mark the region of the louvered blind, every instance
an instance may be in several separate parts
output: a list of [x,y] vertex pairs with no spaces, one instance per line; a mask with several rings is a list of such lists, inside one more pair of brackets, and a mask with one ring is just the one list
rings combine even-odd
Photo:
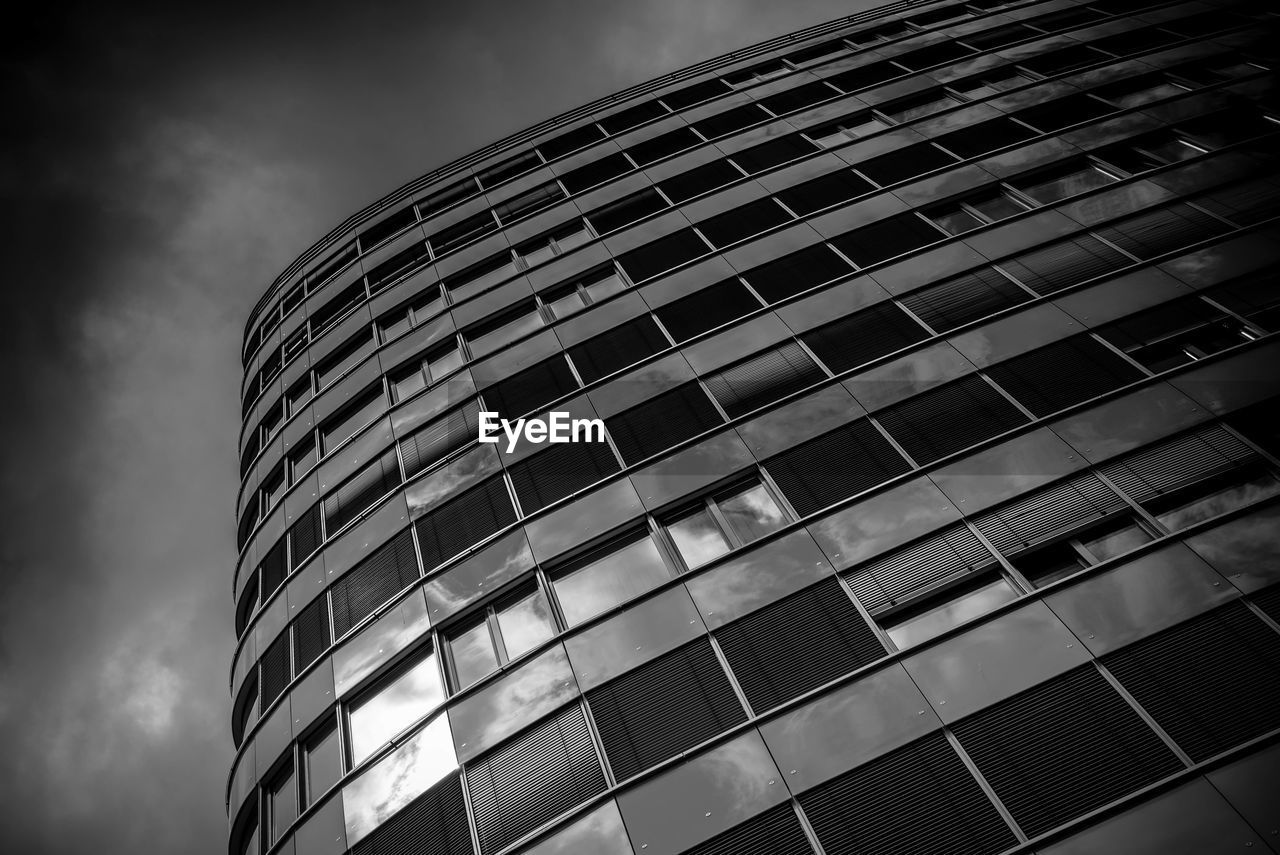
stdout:
[[554,445],[509,467],[509,472],[522,512],[527,515],[576,492],[619,470],[619,465],[610,447],[604,442],[580,442]]
[[1030,294],[992,267],[984,267],[949,279],[903,297],[902,304],[937,332],[946,332],[973,321],[1032,299]]
[[910,469],[909,464],[867,419],[863,418],[809,441],[765,461],[765,467],[792,506],[803,516],[883,482]]
[[502,418],[514,419],[525,415],[577,389],[578,385],[564,356],[558,355],[533,366],[483,390],[481,394],[487,409],[498,412]]
[[995,559],[972,531],[966,525],[956,525],[905,548],[861,567],[846,577],[859,602],[871,613],[905,602],[918,593],[950,579],[992,565]]
[[400,446],[406,477],[411,477],[469,442],[478,436],[478,418],[479,406],[477,402],[471,401],[430,423],[401,441]]
[[1141,259],[1148,259],[1189,245],[1229,230],[1226,224],[1212,216],[1184,203],[1177,203],[1097,229],[1098,235]]
[[698,384],[688,383],[660,395],[640,405],[606,420],[606,428],[616,444],[623,459],[629,466],[723,422],[721,417]]
[[1280,726],[1280,635],[1253,614],[1242,602],[1237,601],[1126,647],[1102,660],[1109,670],[1194,762],[1201,761]]
[[685,851],[683,855],[744,855],[748,853],[767,853],[771,855],[810,855],[813,851],[792,805],[788,802],[770,809],[701,844]]
[[773,303],[846,275],[854,270],[852,266],[828,247],[820,244],[788,255],[744,272],[743,277],[767,303]]
[[1123,499],[1092,474],[1085,474],[1002,506],[973,520],[976,527],[1002,554],[1007,555],[1067,532],[1090,525],[1096,521],[1127,506]]
[[1092,664],[1087,664],[967,718],[952,728],[959,742],[1025,833],[1033,837],[1182,769],[1181,762],[1129,704],[1108,683]]
[[621,781],[695,746],[745,720],[746,714],[708,641],[705,637],[648,663],[588,693],[587,699],[615,778]]
[[884,647],[862,618],[838,581],[829,578],[732,623],[715,634],[727,661],[755,712],[761,713],[854,670],[885,655]]
[[291,544],[290,565],[292,569],[297,569],[312,555],[319,546],[322,540],[321,519],[321,507],[317,503],[304,512],[289,530],[289,535]]
[[928,852],[945,852],[949,855],[990,855],[1017,844],[1013,833],[941,733],[934,733],[893,751],[799,796],[799,801],[827,855],[915,855]]
[[886,303],[853,314],[805,334],[801,338],[826,366],[836,373],[852,369],[929,337],[927,331],[894,304]]
[[288,633],[286,632],[277,637],[261,656],[259,664],[262,678],[261,699],[261,708],[264,712],[283,692],[291,680],[290,645]]
[[605,789],[606,782],[580,706],[575,705],[488,754],[468,769],[467,785],[481,850],[486,855],[501,849],[546,821]]
[[410,531],[405,529],[354,568],[341,577],[331,588],[334,634],[339,639],[351,628],[420,576]]
[[918,464],[923,465],[1023,424],[1029,419],[980,376],[971,375],[891,406],[875,414],[878,421]]
[[414,800],[350,849],[352,855],[418,855],[425,852],[434,855],[472,855],[473,850],[463,795],[460,774],[454,773]]
[[388,493],[401,485],[400,469],[395,450],[391,449],[349,479],[323,501],[326,531],[332,534],[344,527]]
[[630,366],[645,358],[669,347],[669,343],[651,316],[644,315],[569,348],[568,353],[584,383],[591,383],[601,378]]
[[678,343],[734,320],[760,308],[760,304],[737,279],[730,279],[710,286],[658,309],[655,313],[674,340]]
[[327,650],[331,642],[329,622],[328,598],[322,594],[301,611],[293,623],[295,654],[297,662],[297,671],[301,672]]
[[1142,502],[1224,472],[1255,456],[1251,448],[1220,425],[1213,425],[1127,456],[1100,471],[1135,501]]
[[1080,335],[1058,342],[988,368],[987,375],[1039,418],[1142,379],[1145,373],[1089,335]]
[[283,582],[287,574],[285,541],[282,537],[265,555],[260,566],[262,582],[262,598],[264,602],[276,591]]
[[826,376],[797,342],[790,341],[775,349],[764,353],[707,377],[705,382],[712,395],[731,418],[747,413],[819,381]]
[[492,477],[444,503],[419,519],[415,524],[425,570],[429,572],[443,562],[516,521],[515,511],[502,476]]
[[1084,235],[1050,244],[999,262],[998,266],[1032,289],[1036,294],[1044,296],[1117,270],[1131,263],[1129,258],[1091,235]]

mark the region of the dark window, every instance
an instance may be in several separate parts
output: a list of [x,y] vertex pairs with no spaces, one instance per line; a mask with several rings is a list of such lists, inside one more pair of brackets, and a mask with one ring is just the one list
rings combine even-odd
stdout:
[[285,540],[283,538],[268,550],[260,565],[264,602],[273,595],[283,582],[288,572],[287,568]]
[[318,387],[323,388],[362,360],[367,353],[372,352],[374,343],[370,333],[366,330],[358,333],[316,365],[315,372]]
[[[336,252],[312,273],[307,276],[307,294],[314,294],[317,290],[357,258],[356,242],[352,242]],[[285,296],[282,305],[285,315],[302,299],[300,286]]]
[[649,188],[611,203],[587,214],[587,218],[598,234],[602,235],[631,224],[652,214],[667,208],[668,204],[656,190]]
[[996,118],[959,131],[955,131],[937,138],[937,143],[962,158],[970,158],[1032,138],[1037,134],[1025,126],[1006,118]]
[[798,215],[804,217],[820,210],[840,204],[875,190],[875,186],[846,168],[842,170],[819,177],[780,191],[777,196],[784,204]]
[[936,285],[919,290],[902,298],[902,304],[937,332],[942,333],[1032,299],[1032,295],[992,267],[984,267],[946,280]]
[[828,579],[747,616],[718,631],[715,636],[753,711],[761,713],[884,656],[885,650],[838,582]]
[[354,475],[323,500],[326,531],[331,534],[338,531],[401,484],[399,465],[395,451],[390,450]]
[[844,372],[896,351],[928,337],[928,332],[893,303],[884,303],[850,315],[802,335],[802,340],[826,366],[836,373]]
[[548,208],[566,196],[558,183],[552,182],[526,192],[494,206],[494,211],[504,225],[520,218]]
[[721,159],[700,166],[661,182],[657,186],[667,197],[677,204],[702,194],[726,185],[742,178],[742,173],[735,169],[727,159]]
[[389,216],[365,230],[358,235],[359,244],[362,250],[366,252],[392,236],[397,234],[416,223],[417,217],[415,210],[410,206]]
[[599,124],[610,134],[618,134],[668,113],[657,100],[642,103],[599,120]]
[[385,397],[380,383],[369,388],[350,405],[326,421],[320,428],[323,444],[324,454],[329,454],[340,444],[361,429],[384,408]]
[[1073,46],[1020,60],[1019,65],[1042,76],[1052,76],[1094,64],[1111,61],[1111,56],[1087,46]]
[[363,281],[357,281],[329,301],[309,316],[312,337],[315,338],[332,325],[349,311],[364,301],[366,295]]
[[992,50],[1031,38],[1039,37],[1041,34],[1029,27],[1019,24],[1011,24],[961,36],[960,39],[966,44],[979,50]]
[[299,674],[328,649],[331,643],[329,620],[328,599],[322,594],[300,612],[299,617],[293,621],[294,633],[295,655]]
[[441,254],[493,232],[498,229],[498,225],[492,213],[486,210],[466,218],[430,236],[428,241],[436,255]]
[[727,323],[760,308],[760,302],[736,279],[729,279],[713,285],[659,308],[654,311],[674,340],[678,343]]
[[1027,23],[1046,32],[1054,32],[1079,27],[1105,17],[1102,13],[1090,8],[1069,9],[1034,18]]
[[479,190],[474,178],[468,177],[454,184],[435,192],[419,202],[417,206],[421,215],[424,219],[476,194]]
[[633,282],[640,282],[672,269],[707,253],[709,249],[703,240],[689,227],[678,231],[621,255],[617,260]]
[[759,103],[775,115],[782,115],[809,107],[834,97],[839,93],[829,85],[821,81],[816,81],[777,93],[773,95],[760,99]]
[[237,639],[243,635],[250,618],[259,602],[259,576],[256,569],[246,582],[239,601],[237,605],[235,622]]
[[840,53],[848,52],[849,46],[842,41],[838,39],[822,43],[805,48],[787,55],[785,59],[793,64],[798,65],[810,62]]
[[572,706],[496,749],[468,768],[467,785],[482,855],[491,855],[547,821],[605,789],[607,785],[581,707]]
[[482,170],[475,175],[484,189],[490,189],[508,180],[530,171],[541,164],[541,159],[535,151],[529,151],[498,164]]
[[248,541],[260,516],[260,503],[259,494],[255,493],[246,499],[246,506],[239,523],[237,533],[237,549],[242,550]]
[[1080,335],[1055,343],[990,367],[987,372],[992,379],[1039,418],[1138,380],[1145,376],[1142,371],[1088,335]]
[[722,418],[697,383],[686,383],[606,420],[606,427],[626,465],[632,465],[722,423]]
[[709,376],[705,380],[708,389],[730,418],[750,412],[817,382],[826,376],[797,342],[792,341]]
[[516,514],[502,476],[494,476],[469,489],[432,510],[415,523],[425,568],[429,571],[515,521]]
[[693,131],[686,127],[682,127],[634,145],[626,150],[638,166],[642,167],[659,160],[698,145],[702,140]]
[[799,515],[804,516],[884,482],[910,468],[907,462],[866,418],[860,419],[795,447],[766,461],[764,466],[789,502]]
[[290,650],[289,634],[286,632],[279,635],[260,657],[260,665],[262,677],[261,700],[261,709],[265,712],[284,691],[291,679]]
[[755,104],[746,104],[709,117],[693,123],[692,128],[709,140],[733,133],[770,118],[769,114]]
[[444,278],[441,284],[446,291],[453,292],[471,283],[480,282],[487,284],[494,284],[517,272],[510,250],[504,250],[496,254],[471,265]]
[[1125,56],[1165,46],[1181,40],[1177,35],[1152,27],[1146,27],[1096,40],[1091,45],[1097,49],[1120,56]]
[[478,403],[470,401],[421,428],[400,442],[400,450],[406,476],[411,477],[465,445],[478,436]]
[[707,101],[731,91],[730,86],[718,79],[711,79],[662,96],[662,100],[670,109],[678,111]]
[[924,465],[1028,422],[1028,418],[980,376],[970,375],[891,406],[876,414],[876,418],[887,431],[919,465]]
[[1269,331],[1280,329],[1280,290],[1273,288],[1267,274],[1253,276],[1219,286],[1208,292],[1207,296],[1249,321],[1257,324]]
[[1131,263],[1129,258],[1091,235],[1084,235],[1047,245],[999,262],[998,266],[1039,295],[1044,296],[1117,270]]
[[419,578],[418,562],[414,552],[411,532],[406,528],[352,569],[338,579],[331,588],[334,633],[335,639],[340,639],[353,627],[384,604],[394,595]]
[[854,270],[848,263],[823,243],[788,255],[745,272],[742,277],[769,303],[773,303],[841,277]]
[[908,122],[957,106],[963,102],[939,88],[905,98],[895,100],[877,107],[880,111],[898,123]]
[[960,743],[1024,832],[1033,837],[1179,770],[1183,765],[1091,663],[968,717],[952,728]]
[[[257,711],[259,680],[258,665],[251,666],[245,681],[236,697],[232,720],[233,734],[233,739],[237,748],[242,744],[246,729],[251,725],[251,719]],[[257,851],[252,849],[252,855],[257,855]]]
[[538,149],[545,158],[550,159],[556,158],[576,151],[605,138],[605,134],[600,127],[594,124],[589,124],[580,128],[561,135],[538,145]]
[[818,150],[816,146],[798,134],[790,134],[755,146],[732,155],[733,161],[747,173],[754,174],[797,159]]
[[1219,188],[1194,198],[1195,203],[1239,225],[1248,225],[1280,215],[1280,183],[1273,181],[1258,180]]
[[913,213],[905,213],[865,226],[832,239],[833,245],[860,268],[900,255],[943,239],[944,234],[932,224]]
[[634,167],[623,153],[615,153],[572,170],[559,177],[563,185],[570,193],[577,193],[605,182],[631,171]]
[[945,63],[951,63],[975,53],[974,49],[956,42],[945,41],[895,57],[895,61],[909,69],[916,71]]
[[1115,108],[1097,99],[1083,94],[1065,97],[1043,104],[1024,109],[1015,114],[1016,118],[1043,132],[1057,131],[1067,127],[1088,121],[1113,112]]
[[852,92],[872,86],[901,76],[907,73],[904,69],[888,61],[882,61],[841,72],[826,79],[845,92]]
[[522,511],[527,515],[576,492],[618,471],[620,467],[607,442],[589,441],[554,445],[510,466],[509,471]]
[[1214,217],[1184,203],[1177,203],[1097,229],[1097,234],[1120,248],[1142,259],[1148,259],[1227,231],[1229,227]]
[[791,215],[771,198],[766,197],[695,224],[697,228],[713,247],[720,249],[751,237],[792,219]]
[[588,693],[586,697],[615,778],[622,781],[699,744],[745,720],[746,714],[708,641],[700,639],[644,665]]
[[802,794],[799,800],[818,838],[828,853],[881,852],[941,852],[994,853],[1016,846],[1017,839],[941,732],[935,732],[860,766]]
[[290,542],[290,569],[297,569],[312,555],[322,542],[321,521],[321,509],[318,505],[314,505],[290,527],[288,531]]
[[627,367],[668,347],[669,343],[651,317],[646,315],[611,329],[570,348],[568,352],[584,383],[589,383]]
[[919,143],[869,160],[857,165],[857,169],[864,175],[881,186],[886,186],[910,179],[956,163],[956,157],[929,143]]
[[520,372],[483,390],[482,395],[488,408],[499,413],[501,417],[511,419],[524,416],[577,389],[578,385],[564,356],[557,355]]
[[1076,161],[1054,167],[1048,170],[1035,172],[1028,176],[1017,179],[1011,184],[1026,196],[1040,204],[1049,204],[1106,186],[1120,179],[1089,161]]

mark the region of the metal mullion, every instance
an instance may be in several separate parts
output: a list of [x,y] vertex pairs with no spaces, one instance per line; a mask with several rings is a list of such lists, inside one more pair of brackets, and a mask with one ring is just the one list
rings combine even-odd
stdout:
[[1100,659],[1094,658],[1092,662],[1098,672],[1125,701],[1131,706],[1133,710],[1175,755],[1186,769],[1195,765],[1195,761],[1184,751],[1177,744],[1167,732],[1109,670]]
[[749,544],[742,540],[729,524],[718,504],[710,494],[704,500],[708,512],[730,544],[730,551],[745,547]]
[[1124,351],[1097,333],[1095,328],[1087,328],[1084,334],[1095,341],[1099,343],[1106,349],[1112,352],[1129,364],[1135,367],[1143,373],[1144,379],[1157,376],[1157,374],[1140,363]]
[[992,379],[986,374],[984,370],[975,371],[976,375],[985,381],[1000,394],[1016,407],[1022,413],[1028,417],[1031,423],[1037,421],[1039,417],[1034,414],[1011,394]]
[[770,496],[782,511],[790,517],[788,524],[802,518],[782,492],[770,474],[760,461],[756,461],[755,468],[756,476],[765,487]]
[[1006,576],[1014,581],[1015,587],[1021,589],[1020,594],[1032,593],[1037,589],[1027,578],[977,527],[970,518],[962,516],[961,522],[995,558],[997,566]]
[[1170,532],[1152,515],[1135,500],[1119,487],[1094,464],[1087,471],[1096,477],[1119,497],[1143,523],[1146,523],[1150,530],[1155,533],[1157,537],[1162,537]]
[[1009,810],[1004,804],[952,731],[950,726],[944,724],[942,733],[964,766],[980,787],[998,813],[1008,826],[1020,843],[1026,843],[1029,839]]
[[[905,448],[898,443],[880,423],[874,414],[868,413],[866,417],[868,421],[881,435],[910,465],[911,470],[918,470],[922,466],[907,452]],[[880,411],[888,409],[890,407],[883,407]]]

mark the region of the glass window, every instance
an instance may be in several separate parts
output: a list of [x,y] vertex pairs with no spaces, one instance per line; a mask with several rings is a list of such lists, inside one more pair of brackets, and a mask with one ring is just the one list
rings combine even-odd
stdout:
[[935,637],[953,627],[960,625],[989,612],[999,606],[1016,598],[1017,594],[1010,583],[1000,576],[986,578],[975,586],[968,586],[942,600],[929,603],[924,608],[885,626],[886,631],[896,646],[903,649]]
[[313,440],[307,440],[296,448],[290,455],[289,460],[294,484],[316,464],[316,447]]
[[310,376],[306,375],[294,384],[287,393],[287,403],[290,416],[298,413],[312,397],[312,385]]
[[890,127],[887,123],[867,112],[853,116],[849,116],[837,121],[805,132],[811,141],[824,148],[832,148]]
[[444,701],[444,692],[434,651],[418,660],[392,680],[379,686],[352,708],[350,714],[350,727],[353,765],[358,764],[380,746]]
[[945,92],[933,92],[921,97],[916,97],[882,106],[881,111],[897,122],[906,122],[959,105],[959,101]]
[[264,514],[271,509],[274,505],[283,495],[285,482],[285,473],[283,464],[276,467],[276,469],[267,479],[262,488],[262,505]]
[[695,568],[726,553],[731,549],[751,542],[785,525],[789,521],[765,487],[759,483],[737,487],[705,499],[695,508],[687,511],[666,525],[666,529],[688,568]]
[[1164,499],[1151,503],[1148,508],[1156,517],[1159,522],[1171,531],[1177,531],[1199,522],[1257,502],[1280,492],[1280,480],[1270,471],[1261,467],[1254,466],[1238,468],[1215,478],[1210,478]]
[[517,308],[470,330],[466,335],[473,357],[478,357],[491,352],[511,341],[542,326],[544,321],[533,306],[527,305]]
[[552,319],[559,319],[580,311],[584,307],[625,289],[625,284],[615,269],[611,266],[594,272],[581,280],[561,286],[546,292],[540,298]]
[[289,765],[273,783],[270,788],[269,795],[270,829],[270,841],[273,843],[279,840],[298,816],[298,811],[294,788],[294,778],[291,760]]
[[428,354],[426,361],[429,374],[434,382],[460,367],[463,363],[463,358],[461,352],[453,342]]
[[927,211],[926,215],[951,235],[960,234],[982,225],[1004,219],[1030,209],[1027,204],[1009,195],[1003,191],[996,191],[968,198]]
[[780,528],[789,521],[764,486],[759,483],[721,497],[717,503],[731,532],[743,543],[749,543]]
[[1117,181],[1117,177],[1090,163],[1085,163],[1017,182],[1015,186],[1029,197],[1042,204],[1048,204],[1104,186]]
[[460,691],[473,684],[506,662],[536,647],[553,636],[556,629],[546,597],[538,587],[532,587],[483,610],[478,621],[450,637],[448,642],[453,666],[455,688]]
[[403,401],[427,385],[427,380],[421,364],[414,364],[390,377],[393,400],[397,402]]
[[1256,334],[1238,320],[1197,296],[1166,303],[1100,328],[1098,335],[1153,372],[1159,372],[1197,360],[1252,339]]
[[993,74],[970,78],[951,84],[955,89],[965,96],[971,99],[980,99],[994,96],[1002,92],[1031,82],[1029,78],[1011,69],[997,72]]
[[390,341],[407,331],[411,328],[411,315],[408,308],[403,307],[379,319],[379,326],[382,342],[385,343]]
[[1103,561],[1131,550],[1152,539],[1151,534],[1134,520],[1122,520],[1107,525],[1084,535],[1080,543],[1092,556],[1097,561]]
[[670,573],[651,537],[646,536],[600,557],[593,558],[553,579],[552,584],[568,625],[574,626],[595,615],[634,598],[670,577]]
[[306,804],[313,804],[341,778],[343,772],[342,766],[339,733],[336,725],[330,725],[306,744],[303,750],[305,796]]
[[687,567],[691,569],[699,566],[729,551],[729,545],[719,526],[705,507],[700,508],[669,524],[667,528]]

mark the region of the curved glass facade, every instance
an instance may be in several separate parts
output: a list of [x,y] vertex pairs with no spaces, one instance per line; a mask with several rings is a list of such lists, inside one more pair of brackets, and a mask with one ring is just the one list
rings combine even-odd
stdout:
[[[1279,845],[1270,797],[1280,778],[1280,287],[1280,109],[1275,87],[1275,13],[1267,2],[1121,0],[898,2],[707,61],[544,123],[425,176],[351,218],[293,264],[261,299],[246,328],[231,696],[236,756],[227,787],[231,855],[377,853],[773,853],[1266,851]],[[572,444],[478,443],[481,413],[600,420],[605,434]]]

